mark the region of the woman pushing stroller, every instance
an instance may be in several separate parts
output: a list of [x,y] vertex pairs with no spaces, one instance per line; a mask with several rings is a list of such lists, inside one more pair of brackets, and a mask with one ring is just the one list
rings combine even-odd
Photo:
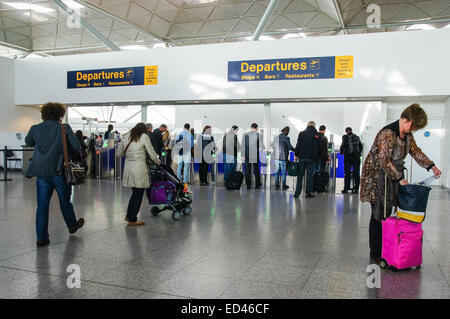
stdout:
[[125,187],[132,187],[132,194],[129,202],[125,221],[127,221],[129,226],[140,226],[145,224],[143,221],[138,221],[137,216],[139,212],[145,190],[150,187],[149,171],[146,160],[147,158],[147,154],[154,163],[159,166],[160,164],[160,160],[153,147],[150,139],[147,134],[147,127],[145,123],[138,123],[131,131],[123,136],[122,142],[119,147],[118,151],[119,157],[126,156],[122,185]]

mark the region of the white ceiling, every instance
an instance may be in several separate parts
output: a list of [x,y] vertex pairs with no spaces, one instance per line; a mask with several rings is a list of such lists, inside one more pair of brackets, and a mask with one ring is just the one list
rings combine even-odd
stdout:
[[[238,41],[249,41],[256,29],[268,5],[271,0],[78,0],[79,3],[87,2],[91,7],[81,9],[80,13],[84,20],[117,46],[128,49],[132,44],[150,48],[155,44],[164,41],[173,46]],[[314,36],[376,32],[405,31],[413,24],[426,24],[435,28],[440,28],[450,24],[450,0],[395,0],[391,1],[381,0],[337,0],[338,11],[331,0],[279,0],[263,32],[262,40],[301,36]],[[107,51],[111,49],[82,27],[69,27],[67,23],[68,15],[50,0],[0,0],[0,45],[7,45],[10,49],[27,50],[55,55]],[[378,29],[368,29],[366,25],[368,14],[366,10],[368,5],[374,3],[381,7],[381,25],[390,24]],[[27,9],[16,9],[5,3],[17,3],[37,5],[54,10],[52,12],[42,13]],[[339,15],[343,18],[344,30],[342,31]]]

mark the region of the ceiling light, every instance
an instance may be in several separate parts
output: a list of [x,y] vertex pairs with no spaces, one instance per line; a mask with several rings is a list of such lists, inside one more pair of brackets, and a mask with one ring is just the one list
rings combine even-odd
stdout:
[[[258,40],[262,41],[266,41],[275,40],[275,38],[269,36],[263,35],[261,35]],[[245,37],[245,39],[251,41],[253,40],[253,36],[247,36],[249,37]]]
[[450,29],[450,24],[447,25],[442,28],[446,29]]
[[33,54],[29,54],[29,55],[25,57],[25,59],[32,58],[43,58],[43,56],[35,54],[31,53]]
[[73,0],[63,0],[61,1],[69,7],[69,8],[74,9],[78,9],[85,8],[85,6]]
[[415,24],[411,26],[406,28],[406,31],[415,30],[435,30],[436,28],[428,24]]
[[150,48],[140,45],[130,45],[128,46],[121,46],[120,49],[127,50],[147,50]]
[[191,2],[195,4],[196,3],[202,4],[211,3],[216,1],[218,0],[191,0]]
[[16,9],[23,10],[30,10],[42,13],[46,13],[55,12],[56,10],[46,7],[39,5],[31,4],[27,3],[9,2],[2,2],[5,4]]
[[44,17],[38,15],[34,13],[32,15],[30,12],[26,12],[23,14],[29,17],[31,16],[32,19],[38,22],[48,21],[48,19]]
[[282,39],[288,39],[293,38],[306,37],[306,34],[301,32],[299,33],[289,33],[283,36]]
[[162,43],[157,43],[153,45],[153,48],[165,48],[166,46],[166,44],[161,42]]

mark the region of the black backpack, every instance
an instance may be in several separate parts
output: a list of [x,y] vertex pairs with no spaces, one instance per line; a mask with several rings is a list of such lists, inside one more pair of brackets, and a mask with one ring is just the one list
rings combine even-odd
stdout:
[[354,134],[350,134],[352,135],[348,136],[348,151],[349,155],[360,155],[361,151],[360,146],[360,140],[358,136]]

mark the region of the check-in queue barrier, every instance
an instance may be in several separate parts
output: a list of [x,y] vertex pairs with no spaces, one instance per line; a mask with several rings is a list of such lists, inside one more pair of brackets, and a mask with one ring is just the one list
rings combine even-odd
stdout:
[[25,146],[24,145],[22,149],[10,149],[6,146],[4,146],[4,148],[0,150],[0,152],[3,152],[4,165],[3,166],[4,171],[3,173],[3,177],[0,181],[5,181],[3,182],[11,181],[14,179],[8,178],[8,151],[17,152],[23,152],[22,161],[22,170],[23,174],[25,174],[28,168],[29,163],[31,160],[32,155],[34,151],[34,148]]

